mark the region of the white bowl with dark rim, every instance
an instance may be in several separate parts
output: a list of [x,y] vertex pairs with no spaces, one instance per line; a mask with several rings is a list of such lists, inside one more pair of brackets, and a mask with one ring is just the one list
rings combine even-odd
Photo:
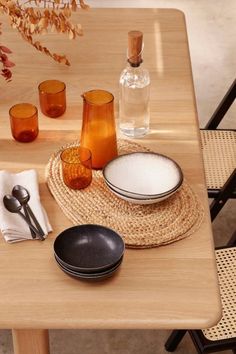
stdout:
[[123,194],[117,191],[116,191],[107,184],[106,184],[108,188],[113,194],[122,199],[128,202],[135,204],[146,205],[158,203],[168,198],[177,192],[181,187],[181,184],[180,186],[177,190],[173,191],[170,193],[163,195],[159,197],[153,198],[148,198],[146,199],[142,198],[142,199],[130,197]]
[[150,200],[152,199],[157,200],[163,197],[172,195],[181,187],[183,180],[183,174],[181,168],[175,161],[164,155],[152,152],[135,152],[128,154],[122,155],[110,161],[103,169],[103,176],[107,185],[113,192],[117,193],[121,196],[134,199],[135,200]]

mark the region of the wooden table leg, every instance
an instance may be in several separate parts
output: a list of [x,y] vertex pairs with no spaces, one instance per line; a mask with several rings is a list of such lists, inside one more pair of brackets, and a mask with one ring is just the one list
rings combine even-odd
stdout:
[[13,338],[14,354],[50,354],[49,347],[49,335],[48,330],[34,330],[28,329],[30,330],[24,329],[13,329],[12,332]]

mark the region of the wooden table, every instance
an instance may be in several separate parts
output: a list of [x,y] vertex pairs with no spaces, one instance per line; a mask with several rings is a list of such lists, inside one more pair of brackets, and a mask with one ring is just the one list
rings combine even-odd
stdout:
[[[57,329],[160,329],[201,328],[212,326],[220,319],[221,311],[211,227],[203,168],[202,156],[199,144],[199,131],[184,15],[179,10],[165,9],[92,9],[77,14],[78,18],[84,29],[84,37],[74,42],[54,33],[41,38],[51,49],[68,53],[72,63],[71,67],[60,65],[40,54],[23,41],[6,25],[0,41],[14,50],[10,58],[16,62],[12,83],[6,84],[1,81],[0,96],[0,168],[16,172],[31,168],[37,169],[40,181],[40,191],[42,203],[46,209],[54,230],[45,242],[27,242],[10,245],[0,240],[0,328],[13,328],[15,354],[48,354],[48,333],[46,329],[52,328]],[[70,278],[59,269],[53,257],[53,241],[60,231],[71,226],[71,222],[65,217],[45,185],[44,168],[50,156],[58,147],[80,137],[82,106],[81,93],[91,88],[103,88],[111,91],[118,98],[118,81],[120,73],[126,64],[127,31],[137,29],[144,31],[145,48],[144,53],[144,64],[150,71],[152,84],[151,93],[151,133],[138,142],[156,151],[170,156],[180,164],[186,178],[205,206],[205,217],[200,229],[188,238],[164,247],[142,250],[127,250],[122,268],[118,275],[108,281],[91,284]],[[66,82],[68,108],[65,115],[58,119],[49,119],[40,113],[40,134],[35,142],[28,144],[18,143],[11,138],[8,114],[9,107],[18,102],[30,102],[38,105],[37,84],[48,78],[57,78]]]

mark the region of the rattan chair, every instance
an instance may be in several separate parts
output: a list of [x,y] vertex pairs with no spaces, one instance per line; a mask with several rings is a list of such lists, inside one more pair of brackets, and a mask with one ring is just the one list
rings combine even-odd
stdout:
[[[236,247],[229,247],[225,248],[222,248],[215,251],[220,287],[221,298],[223,311],[223,317],[217,325],[208,329],[202,330],[188,330],[189,333],[198,353],[212,353],[224,350],[232,350],[234,354],[236,354],[236,265]],[[185,334],[187,330],[174,330],[166,341],[165,345],[166,351],[173,352],[175,350]]]
[[236,130],[234,129],[228,130],[218,129],[218,126],[235,99],[236,95],[236,79],[234,81],[209,121],[205,128],[200,130],[206,180],[208,191],[208,197],[214,199],[211,205],[211,218],[212,222],[229,198],[236,198]]
[[[200,131],[203,153],[205,172],[209,198],[214,198],[210,206],[211,217],[212,222],[229,198],[236,198],[236,131],[217,129],[224,116],[234,101],[236,96],[236,80],[235,80],[222,100],[216,110],[206,127]],[[211,353],[230,349],[236,354],[236,256],[236,232],[235,230],[226,247],[216,250],[216,257],[223,312],[223,316],[220,322],[215,326],[205,330],[174,330],[166,341],[165,346],[167,351],[172,352],[176,349],[186,332],[188,331],[196,348],[198,353]]]

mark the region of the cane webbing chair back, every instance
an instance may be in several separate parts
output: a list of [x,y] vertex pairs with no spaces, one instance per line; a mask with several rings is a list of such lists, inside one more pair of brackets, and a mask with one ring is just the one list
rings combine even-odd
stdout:
[[236,354],[236,247],[228,247],[216,250],[216,257],[222,305],[222,317],[218,324],[210,328],[202,330],[174,330],[166,341],[165,346],[166,350],[170,352],[175,351],[178,345],[187,331],[188,331],[195,346],[198,353],[215,353],[224,350],[230,349]]
[[236,338],[236,247],[231,248],[226,248],[220,249],[215,251],[216,255],[216,259],[219,281],[223,316],[219,323],[215,326],[205,330],[201,330],[206,338],[212,341],[222,340],[230,338]]
[[203,153],[203,157],[206,181],[208,193],[208,197],[214,199],[210,206],[212,222],[218,214],[228,199],[236,198],[236,129],[218,129],[218,126],[234,101],[236,96],[236,81],[235,79],[218,106],[204,129],[200,129],[201,141],[201,145]]
[[222,188],[227,180],[233,172],[236,165],[236,131],[226,130],[200,130],[201,138],[201,142],[203,154],[205,173],[207,188],[211,190],[218,190]]

